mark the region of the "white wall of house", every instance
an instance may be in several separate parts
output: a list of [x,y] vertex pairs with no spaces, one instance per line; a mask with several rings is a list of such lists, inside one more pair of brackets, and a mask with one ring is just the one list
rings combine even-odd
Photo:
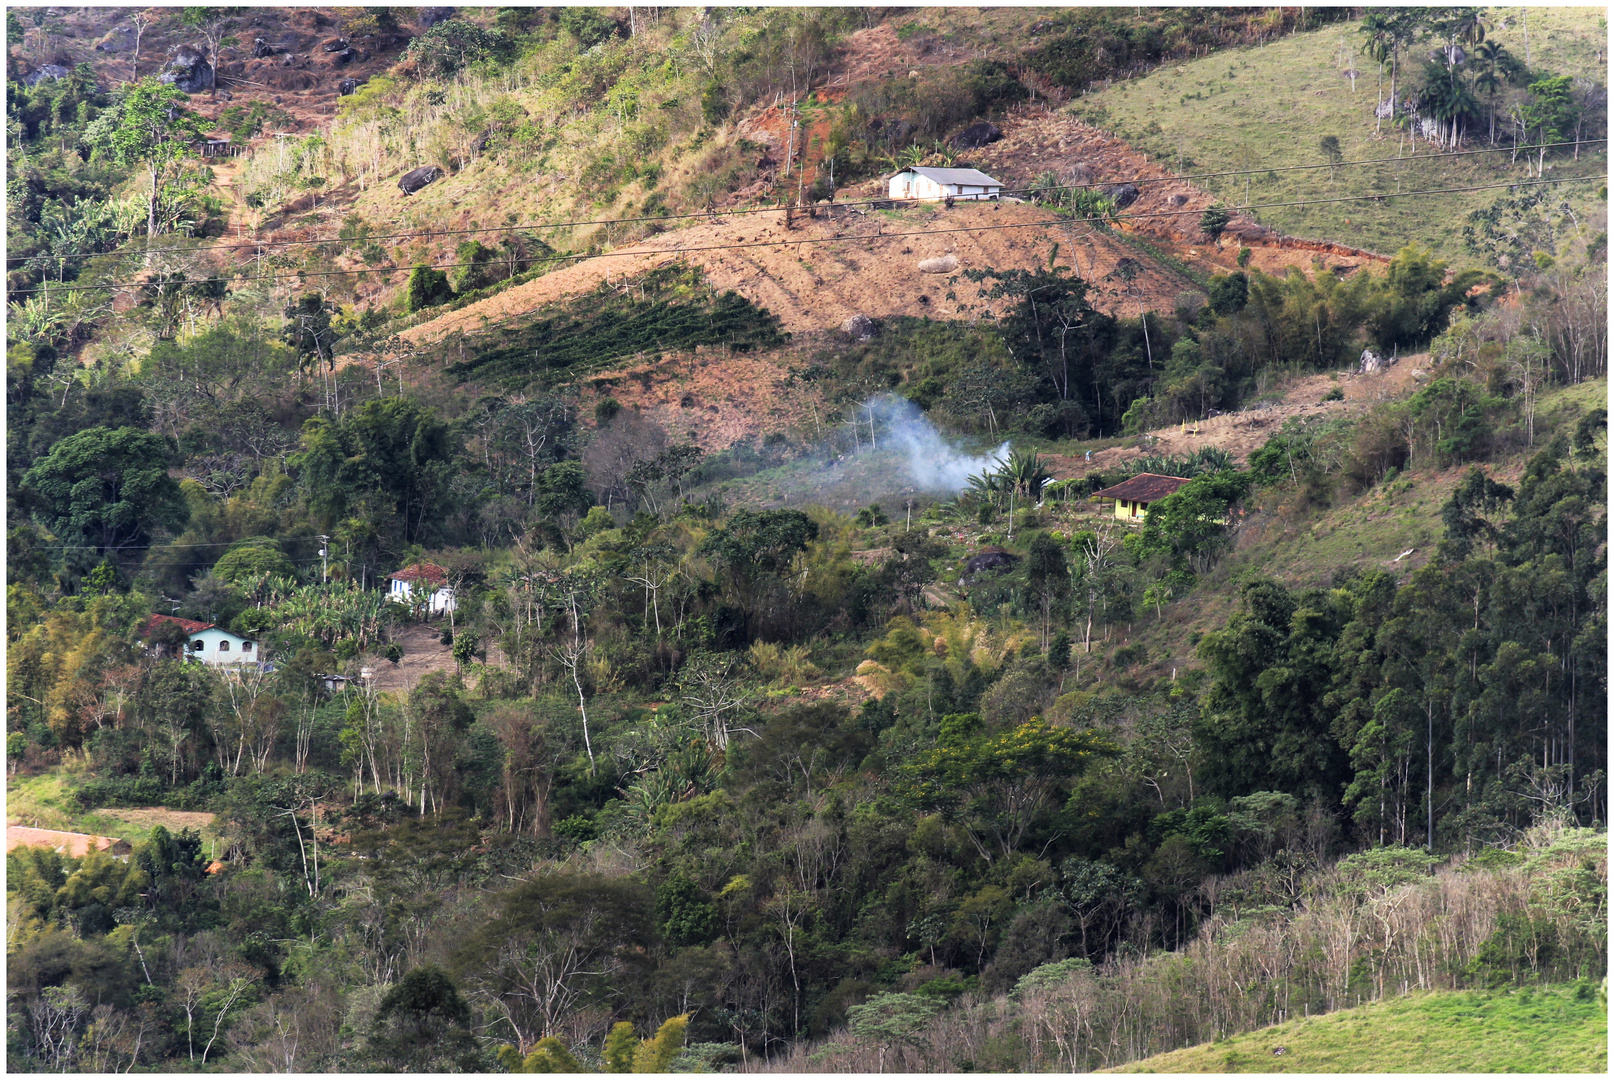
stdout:
[[977,200],[996,197],[1001,188],[974,185],[942,184],[907,169],[890,178],[888,189],[890,199],[940,200],[948,197]]
[[[452,588],[444,586],[432,591],[427,601],[427,610],[430,615],[442,615],[452,611],[457,611],[457,605]],[[407,606],[412,606],[414,602],[416,583],[395,579],[391,579],[389,586],[388,599]],[[430,588],[430,585],[419,585],[423,589]]]
[[216,627],[210,628],[190,634],[187,657],[215,666],[258,662],[263,660],[257,643]]

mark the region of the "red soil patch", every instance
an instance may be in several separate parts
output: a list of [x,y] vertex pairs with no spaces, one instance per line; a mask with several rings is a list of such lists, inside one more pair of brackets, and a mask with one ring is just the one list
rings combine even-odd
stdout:
[[6,834],[6,848],[8,852],[19,846],[30,846],[62,849],[69,857],[80,858],[92,850],[107,850],[121,842],[117,838],[34,828],[8,824]]

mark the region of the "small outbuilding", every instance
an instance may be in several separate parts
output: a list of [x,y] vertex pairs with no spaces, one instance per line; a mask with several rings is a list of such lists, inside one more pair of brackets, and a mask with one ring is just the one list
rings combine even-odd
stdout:
[[1186,478],[1147,473],[1141,473],[1127,481],[1094,493],[1092,499],[1113,501],[1115,518],[1125,521],[1140,521],[1145,518],[1150,504],[1175,492],[1190,481]]
[[986,174],[974,169],[935,168],[914,166],[903,169],[891,177],[889,183],[889,198],[894,199],[940,200],[948,198],[976,200],[999,198],[1003,184]]
[[424,605],[428,615],[440,615],[457,610],[453,587],[449,585],[447,569],[431,562],[417,562],[391,575],[387,599],[408,606]]

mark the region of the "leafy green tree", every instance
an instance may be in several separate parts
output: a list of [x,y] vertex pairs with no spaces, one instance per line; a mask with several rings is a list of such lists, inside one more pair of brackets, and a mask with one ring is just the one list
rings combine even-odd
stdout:
[[171,450],[161,437],[130,427],[115,428],[93,427],[64,438],[22,475],[23,484],[39,499],[43,523],[63,541],[91,545],[100,553],[145,545],[158,527],[176,530],[189,518],[189,508],[176,482],[167,474]]
[[406,309],[410,312],[417,312],[453,299],[453,292],[445,272],[425,266],[417,266],[412,269],[406,285]]
[[1574,97],[1572,76],[1561,75],[1536,80],[1527,87],[1528,97],[1522,111],[1521,122],[1536,143],[1541,147],[1538,151],[1538,174],[1544,164],[1546,144],[1567,141],[1574,132],[1578,107]]
[[[1063,268],[1044,268],[1033,272],[1022,270],[1003,271],[987,270],[965,271],[964,276],[970,280],[994,282],[986,294],[992,299],[1007,298],[1014,303],[1000,324],[1004,341],[1013,357],[1027,370],[1048,379],[1059,402],[1083,402],[1090,396],[1095,364],[1114,321],[1094,309],[1087,300],[1089,284],[1077,276],[1062,272]],[[1068,410],[1070,434],[1087,419],[1084,410]]]
[[189,97],[179,89],[149,76],[128,88],[112,108],[90,126],[85,135],[86,142],[122,166],[143,166],[148,175],[147,210],[147,241],[158,233],[158,206],[163,185],[176,177],[182,161],[193,143],[205,135],[203,120],[187,108]]
[[942,811],[962,823],[978,853],[988,862],[1012,854],[1062,790],[1099,758],[1114,753],[1113,748],[1094,733],[1051,726],[1043,719],[1033,719],[1008,731],[995,734],[981,734],[938,747],[913,759],[902,771],[901,790],[921,808]]
[[778,593],[797,558],[819,535],[819,525],[799,510],[741,510],[735,512],[724,525],[709,533],[699,549],[700,553],[712,557],[724,570],[724,578],[741,611],[747,637],[756,628],[760,619],[772,613]]
[[232,544],[215,565],[213,572],[227,582],[238,583],[268,574],[284,577],[294,577],[297,569],[275,540],[269,537],[251,537]]
[[1156,557],[1164,558],[1182,584],[1188,584],[1196,574],[1203,574],[1230,541],[1235,510],[1253,485],[1254,477],[1249,473],[1229,470],[1195,478],[1175,492],[1150,505],[1143,529],[1126,538],[1126,547],[1140,561]]
[[405,542],[413,542],[430,532],[432,522],[440,522],[446,514],[453,460],[457,449],[450,429],[427,408],[401,398],[371,400],[338,421],[318,416],[305,423],[301,451],[289,459],[300,470],[315,511],[334,524],[373,494],[379,494],[397,522],[397,528]]
[[296,350],[300,363],[311,369],[334,363],[333,349],[338,337],[332,329],[332,310],[320,293],[311,291],[305,294],[284,310],[286,321],[282,340]]
[[405,59],[414,61],[420,74],[426,78],[449,79],[476,62],[498,53],[507,46],[508,40],[500,31],[489,31],[463,19],[454,18],[438,23],[413,39],[405,53]]
[[[1227,209],[1218,204],[1214,204],[1203,212],[1199,220],[1199,227],[1211,240],[1219,246],[1219,240],[1221,235],[1231,221],[1231,212]],[[1337,151],[1337,138],[1335,147]]]
[[386,1070],[401,1072],[479,1071],[480,1053],[470,1026],[472,1014],[451,977],[445,971],[430,964],[410,970],[384,994],[376,1015],[376,1026],[369,1039],[369,1049]]
[[1230,274],[1212,276],[1209,283],[1208,302],[1212,309],[1219,315],[1233,315],[1243,310],[1248,300],[1248,276],[1240,270]]
[[874,995],[865,1002],[847,1009],[848,1027],[854,1036],[874,1043],[879,1049],[881,1071],[885,1054],[898,1047],[916,1040],[922,1030],[943,1006],[936,998],[914,994],[889,992]]
[[1322,703],[1333,676],[1333,645],[1345,615],[1325,593],[1294,596],[1276,581],[1252,581],[1242,588],[1239,610],[1229,619],[1227,628],[1206,634],[1198,649],[1211,678],[1193,734],[1205,790],[1223,796],[1243,795],[1256,790],[1335,790],[1348,770],[1338,742],[1330,736],[1330,716]]

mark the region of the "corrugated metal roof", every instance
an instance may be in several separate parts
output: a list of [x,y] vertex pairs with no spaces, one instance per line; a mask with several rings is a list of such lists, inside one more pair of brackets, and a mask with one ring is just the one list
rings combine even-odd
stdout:
[[939,184],[950,184],[972,186],[989,186],[1002,187],[1001,182],[975,169],[961,169],[922,167],[911,167],[900,171],[913,173],[927,178]]
[[1142,473],[1121,484],[1094,493],[1093,498],[1152,502],[1175,492],[1189,482],[1188,478],[1175,477],[1148,473]]

